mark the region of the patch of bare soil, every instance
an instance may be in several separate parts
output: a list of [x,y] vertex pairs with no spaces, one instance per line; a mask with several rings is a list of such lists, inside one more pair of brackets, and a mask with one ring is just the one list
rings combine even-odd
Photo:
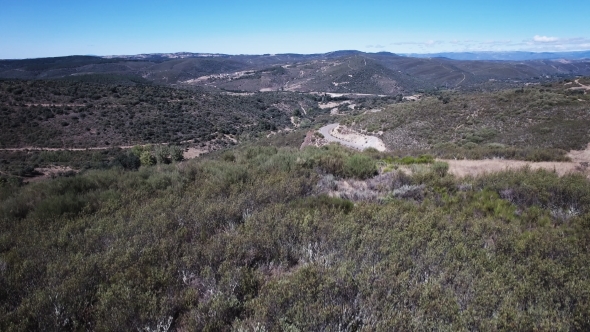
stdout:
[[418,95],[405,96],[404,95],[403,100],[410,101],[416,101],[420,99],[421,99],[422,95],[416,94]]
[[318,107],[321,109],[331,109],[339,106],[343,104],[351,104],[351,101],[346,100],[348,101],[336,102],[331,101],[333,102],[322,103],[318,103]]
[[580,173],[585,175],[590,178],[590,143],[586,149],[579,151],[569,151],[568,156],[573,161],[569,162],[532,162],[512,160],[497,159],[475,160],[440,160],[449,163],[449,172],[459,177],[482,175],[481,174],[498,172],[510,169],[517,169],[529,166],[532,169],[544,169],[555,172],[561,176],[571,173]]
[[312,130],[313,131],[308,131],[300,148],[301,149],[305,148],[307,146],[313,146],[320,147],[329,143],[330,142],[316,134],[316,132]]
[[52,167],[37,168],[34,170],[41,174],[33,177],[26,178],[26,181],[31,182],[37,182],[46,180],[61,176],[65,174],[72,173],[78,173],[78,171],[73,169],[68,166],[50,166]]
[[586,162],[590,162],[590,143],[589,143],[586,149],[577,151],[575,150],[570,151],[567,156],[573,161],[571,162],[579,163]]
[[186,149],[183,154],[184,159],[192,159],[197,157],[201,155],[209,152],[209,149],[205,148],[196,148],[192,147]]

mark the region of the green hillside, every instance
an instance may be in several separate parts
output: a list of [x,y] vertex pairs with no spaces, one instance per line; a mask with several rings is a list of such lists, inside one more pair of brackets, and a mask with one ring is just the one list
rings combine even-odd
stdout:
[[354,124],[355,128],[375,133],[380,132],[383,140],[392,150],[407,150],[416,153],[428,153],[447,158],[461,158],[465,156],[472,158],[487,150],[481,157],[492,157],[495,150],[501,157],[502,147],[513,147],[523,149],[561,149],[566,151],[584,149],[590,140],[590,114],[588,107],[590,96],[582,91],[569,90],[572,85],[564,80],[553,83],[493,92],[461,93],[450,90],[439,90],[423,96],[419,101],[382,106],[382,112],[357,115],[340,121],[349,124]]
[[[290,117],[296,114],[304,118],[301,107],[312,110],[317,103],[313,96],[282,92],[237,96],[215,92],[210,93],[201,89],[191,90],[176,89],[158,85],[138,84],[129,80],[126,85],[110,82],[108,77],[95,76],[89,83],[83,80],[29,81],[6,80],[0,82],[0,148],[14,148],[31,146],[54,148],[77,148],[132,145],[150,143],[181,142],[202,143],[218,138],[223,145],[229,142],[228,138],[238,139],[242,137],[256,136],[261,132],[292,126]],[[323,112],[317,108],[316,113],[310,113],[310,118]],[[118,76],[109,79],[123,79]]]

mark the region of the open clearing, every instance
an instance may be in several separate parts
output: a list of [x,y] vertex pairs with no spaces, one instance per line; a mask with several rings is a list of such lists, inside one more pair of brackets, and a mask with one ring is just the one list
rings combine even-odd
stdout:
[[78,171],[73,169],[68,166],[53,166],[49,167],[39,168],[34,169],[41,174],[40,175],[26,178],[27,182],[36,182],[50,179],[56,177],[60,176],[62,174],[70,172],[74,173],[78,173]]
[[590,143],[585,150],[577,151],[572,150],[568,153],[568,157],[573,161],[569,162],[531,162],[514,160],[496,159],[474,160],[440,160],[449,163],[449,173],[459,177],[472,176],[482,175],[481,174],[498,172],[510,169],[518,169],[529,166],[532,169],[545,169],[550,171],[554,171],[561,176],[570,173],[582,173],[590,178],[590,167],[587,166],[590,162]]

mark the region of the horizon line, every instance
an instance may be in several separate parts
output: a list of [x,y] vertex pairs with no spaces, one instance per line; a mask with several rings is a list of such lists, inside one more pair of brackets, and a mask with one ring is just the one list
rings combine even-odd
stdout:
[[225,53],[203,52],[182,51],[172,52],[137,53],[133,54],[107,54],[103,55],[89,54],[75,54],[52,56],[48,56],[24,58],[10,58],[0,59],[0,61],[44,59],[80,56],[85,56],[105,58],[108,57],[112,58],[133,56],[150,55],[161,55],[170,54],[174,55],[179,54],[191,54],[217,56],[266,56],[289,55],[324,55],[332,53],[345,52],[355,52],[369,54],[389,53],[390,54],[405,56],[412,55],[425,55],[448,54],[463,54],[467,53],[478,54],[484,53],[488,54],[499,53],[519,53],[542,54],[565,54],[590,52],[590,49],[571,51],[531,51],[521,50],[499,51],[489,51],[485,50],[479,51],[450,51],[428,52],[421,53],[415,52],[397,52],[385,51],[369,52],[357,50],[349,50],[343,49],[328,52],[308,53],[297,53],[293,52],[277,53]]

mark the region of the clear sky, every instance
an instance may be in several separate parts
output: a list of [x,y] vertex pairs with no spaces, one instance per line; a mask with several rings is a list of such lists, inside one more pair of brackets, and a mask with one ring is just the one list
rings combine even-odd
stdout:
[[212,0],[174,1],[126,0],[0,0],[0,58],[6,59],[88,54],[99,55],[113,55],[146,53],[193,52],[240,54],[289,53],[322,53],[331,51],[352,49],[369,52],[387,51],[397,53],[430,53],[448,51],[504,51],[508,50],[553,51],[590,50],[590,0],[563,1],[543,0],[468,0],[358,1],[286,0],[264,1]]

